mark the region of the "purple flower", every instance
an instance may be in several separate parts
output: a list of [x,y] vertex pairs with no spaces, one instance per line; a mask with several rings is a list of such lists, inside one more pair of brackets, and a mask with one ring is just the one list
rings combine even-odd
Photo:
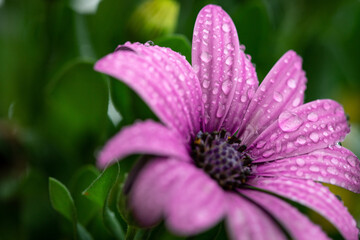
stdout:
[[358,239],[358,231],[355,221],[341,202],[324,186],[318,182],[329,183],[360,193],[360,162],[354,154],[338,144],[350,130],[342,106],[331,100],[319,100],[304,104],[303,99],[307,81],[302,66],[302,59],[293,51],[289,51],[282,56],[259,86],[255,69],[239,42],[236,29],[230,17],[219,6],[209,5],[202,9],[197,18],[194,30],[192,50],[192,66],[179,54],[167,48],[127,43],[97,62],[95,69],[119,79],[136,91],[150,107],[162,122],[144,121],[125,128],[109,141],[99,155],[98,163],[101,168],[131,154],[146,154],[154,156],[139,172],[129,193],[129,206],[139,224],[145,227],[153,226],[163,219],[170,230],[181,235],[196,234],[213,226],[224,218],[231,239],[282,239],[286,238],[279,224],[296,239],[328,239],[327,235],[298,210],[277,196],[284,197],[313,209],[330,221],[346,239]]

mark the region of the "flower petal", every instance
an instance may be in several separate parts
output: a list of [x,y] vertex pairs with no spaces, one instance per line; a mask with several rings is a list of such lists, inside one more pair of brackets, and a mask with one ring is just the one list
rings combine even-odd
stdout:
[[223,189],[201,169],[188,165],[189,166],[183,170],[188,172],[188,178],[185,180],[177,183],[177,189],[169,200],[169,204],[167,204],[166,215],[166,224],[170,230],[179,235],[190,235],[197,234],[213,226],[223,218],[225,213],[225,197]]
[[155,224],[164,218],[166,224],[170,230],[177,234],[184,235],[189,235],[196,234],[216,224],[223,217],[225,210],[223,190],[219,187],[217,183],[213,180],[200,169],[191,164],[171,159],[154,159],[147,164],[139,174],[135,181],[129,196],[129,203],[135,217],[143,227],[147,227]]
[[267,210],[271,214],[287,229],[294,239],[304,240],[311,239],[329,239],[326,234],[322,231],[320,227],[311,222],[306,216],[301,213],[295,208],[290,205],[284,201],[271,195],[262,192],[251,190],[244,190],[239,191],[243,194],[259,204]]
[[[328,188],[324,187],[320,183],[316,183],[310,180],[306,180],[282,178],[259,178],[251,183],[251,185],[262,189],[267,190],[300,203],[318,212],[336,226],[345,239],[357,239],[359,230],[356,227],[356,222],[341,202],[330,192]],[[316,238],[308,238],[312,240]]]
[[264,131],[260,135],[249,148],[250,156],[257,162],[267,161],[300,155],[306,153],[332,145],[343,140],[345,136],[350,130],[342,106],[336,102],[331,100],[318,100],[303,105],[292,110],[286,111],[281,113],[277,121],[273,123]]
[[342,187],[354,192],[360,193],[360,162],[356,155],[347,149],[339,146],[317,150],[307,154],[278,160],[263,164],[259,164],[256,168],[256,176],[284,176],[292,178],[307,179],[328,183]]
[[195,23],[192,46],[192,65],[201,83],[203,93],[202,98],[205,105],[205,131],[211,132],[219,129],[223,127],[228,130],[234,132],[239,128],[243,116],[248,105],[249,100],[254,94],[258,84],[256,73],[254,68],[250,61],[240,47],[237,32],[233,22],[226,12],[221,9],[221,7],[213,5],[206,5],[200,12]]
[[238,195],[230,192],[226,194],[227,202],[228,207],[227,212],[226,222],[230,239],[238,240],[247,239],[267,240],[270,239],[286,239],[286,237],[281,230],[267,214],[258,207]]
[[185,161],[191,161],[184,139],[181,138],[178,133],[168,128],[161,124],[148,119],[147,121],[135,123],[134,125],[124,128],[108,142],[100,153],[98,159],[98,165],[103,168],[112,163],[131,154],[148,154],[162,156],[168,156]]
[[200,129],[200,120],[203,114],[203,105],[201,99],[201,90],[199,82],[190,65],[184,57],[168,48],[147,45],[126,43],[126,44],[117,48],[118,50],[106,56],[97,62],[95,66],[96,70],[110,75],[122,81],[138,93],[160,119],[168,126],[176,129],[186,137],[189,137],[189,133],[195,135]]
[[306,87],[306,80],[305,73],[302,69],[302,59],[294,51],[290,50],[281,57],[267,75],[257,90],[246,112],[244,119],[240,128],[239,135],[244,144],[248,145],[264,130],[279,117],[280,113],[287,109],[291,109],[298,106],[303,103],[304,95],[304,91]]

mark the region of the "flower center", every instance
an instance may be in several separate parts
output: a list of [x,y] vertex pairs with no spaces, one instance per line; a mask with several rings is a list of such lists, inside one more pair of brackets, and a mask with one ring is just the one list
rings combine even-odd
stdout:
[[193,158],[197,166],[201,168],[219,183],[224,189],[232,189],[240,187],[246,182],[247,178],[251,173],[251,164],[252,160],[244,151],[246,150],[246,146],[241,144],[241,142],[238,138],[223,130],[219,132],[205,133],[200,131],[197,135],[192,145],[193,153]]

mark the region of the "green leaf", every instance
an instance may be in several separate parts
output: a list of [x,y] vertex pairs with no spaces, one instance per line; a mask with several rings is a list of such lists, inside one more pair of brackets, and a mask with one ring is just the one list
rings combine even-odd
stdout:
[[82,240],[91,240],[93,239],[89,232],[84,227],[79,223],[77,223],[76,228],[77,226],[77,231],[79,239]]
[[124,239],[124,232],[121,225],[116,217],[114,212],[110,210],[111,209],[107,206],[105,206],[103,211],[103,215],[104,223],[116,239],[120,240]]
[[173,35],[169,35],[158,39],[154,41],[155,44],[160,46],[167,47],[168,47],[177,52],[185,56],[188,62],[191,62],[191,45],[190,41],[186,38],[186,36],[179,34],[175,34]]
[[76,211],[73,199],[68,189],[59,181],[55,179],[50,177],[49,180],[49,191],[51,204],[54,209],[66,218],[72,222],[76,222]]
[[95,179],[86,190],[84,190],[82,194],[86,196],[89,199],[95,202],[100,206],[103,207],[108,194],[112,186],[113,186],[117,179],[120,171],[120,168],[118,163],[116,163],[104,170],[102,174]]
[[77,207],[77,217],[79,222],[85,226],[86,226],[91,219],[98,213],[101,208],[97,204],[86,197],[82,195],[82,191],[88,187],[100,174],[98,170],[92,165],[86,165],[78,170],[72,178],[70,183],[69,188],[73,196],[75,204]]

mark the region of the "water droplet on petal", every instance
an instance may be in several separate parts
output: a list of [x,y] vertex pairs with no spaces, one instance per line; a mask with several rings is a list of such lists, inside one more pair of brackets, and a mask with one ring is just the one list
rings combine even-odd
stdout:
[[336,184],[336,182],[337,182],[335,178],[331,178],[330,181],[331,184]]
[[247,101],[247,98],[244,94],[243,96],[241,96],[240,100],[243,104],[244,103]]
[[282,94],[276,91],[275,91],[273,95],[273,99],[278,102],[282,102],[283,101],[283,97]]
[[231,29],[229,25],[230,24],[224,23],[222,26],[222,30],[225,32],[229,32]]
[[261,148],[266,144],[266,141],[259,141],[256,146],[256,148],[260,149]]
[[313,166],[310,166],[309,170],[313,172],[319,172],[320,170],[321,169],[317,166],[311,165]]
[[331,161],[334,165],[337,165],[339,163],[338,159],[334,158],[332,158]]
[[199,69],[199,65],[195,65],[197,64],[193,65],[193,69],[195,73],[198,73],[200,68]]
[[297,84],[295,79],[292,78],[288,80],[287,83],[288,87],[292,89],[296,88]]
[[180,74],[179,77],[180,80],[183,81],[185,80],[185,76],[182,74]]
[[209,87],[210,83],[210,81],[208,80],[204,80],[202,84],[202,85],[205,89]]
[[326,111],[330,109],[331,106],[330,105],[328,102],[325,102],[323,105],[323,106]]
[[155,45],[153,41],[149,40],[150,41],[147,41],[144,45],[148,47],[150,46],[154,46]]
[[349,155],[346,159],[349,164],[354,167],[356,166],[357,161],[358,161],[356,157],[350,155],[350,157]]
[[233,50],[234,49],[234,45],[232,43],[228,43],[226,46],[227,49],[229,50]]
[[256,82],[257,81],[253,78],[248,78],[246,81],[247,84],[250,85],[254,85]]
[[303,136],[299,136],[296,141],[298,143],[302,145],[304,145],[306,142],[306,138]]
[[265,151],[262,155],[263,157],[267,158],[274,154],[275,152],[275,151],[270,149],[270,150]]
[[218,107],[216,115],[218,118],[222,117],[225,113],[225,105],[220,104]]
[[230,91],[232,86],[232,84],[230,80],[226,80],[228,81],[224,81],[222,84],[222,89],[223,93],[227,95]]
[[200,57],[202,61],[206,63],[210,62],[210,61],[212,57],[209,53],[204,51],[204,52],[201,53]]
[[292,132],[297,130],[302,125],[303,121],[299,116],[294,113],[288,112],[287,111],[282,113],[281,113],[278,120],[279,127],[285,132]]
[[225,61],[225,64],[229,66],[233,63],[233,57],[229,56]]
[[297,165],[301,167],[305,165],[305,160],[301,158],[297,158],[296,161]]
[[240,45],[240,50],[245,51],[246,49],[245,45],[241,44]]
[[319,136],[316,132],[312,132],[310,135],[310,139],[314,142],[315,142],[315,143],[319,141]]
[[327,172],[331,174],[336,175],[338,174],[338,170],[334,167],[331,166],[327,167]]
[[293,108],[294,107],[296,107],[300,104],[300,100],[301,101],[299,97],[298,97],[294,99],[292,103]]
[[310,121],[314,122],[318,120],[318,115],[316,113],[312,112],[309,114],[308,113],[307,119]]
[[202,95],[202,99],[204,103],[207,102],[208,97],[207,94],[203,93]]
[[212,91],[212,92],[215,96],[219,91],[219,88],[218,87],[214,87]]

